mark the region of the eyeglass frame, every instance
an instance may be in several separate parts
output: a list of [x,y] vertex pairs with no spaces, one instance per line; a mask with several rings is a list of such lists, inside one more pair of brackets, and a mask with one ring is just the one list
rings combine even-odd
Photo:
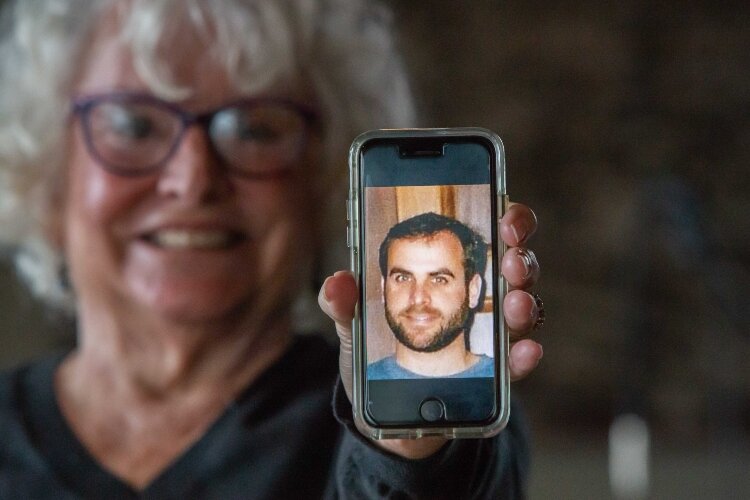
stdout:
[[[201,126],[213,153],[226,166],[228,171],[238,176],[261,180],[283,177],[290,172],[289,168],[267,173],[252,173],[233,168],[216,146],[209,130],[209,126],[214,116],[224,110],[240,106],[277,105],[293,110],[304,120],[304,132],[298,148],[300,152],[304,150],[312,128],[319,121],[319,114],[315,108],[292,99],[272,97],[242,98],[229,101],[213,109],[199,113],[192,113],[173,103],[147,93],[131,92],[112,92],[81,95],[74,96],[71,100],[71,114],[80,118],[85,142],[88,152],[104,170],[118,176],[127,177],[139,177],[157,173],[170,161],[178,150],[186,133],[191,126],[197,124]],[[181,127],[164,158],[153,165],[136,171],[127,171],[114,166],[103,158],[94,145],[90,121],[90,109],[99,103],[109,101],[113,102],[120,101],[130,101],[155,105],[179,118]]]

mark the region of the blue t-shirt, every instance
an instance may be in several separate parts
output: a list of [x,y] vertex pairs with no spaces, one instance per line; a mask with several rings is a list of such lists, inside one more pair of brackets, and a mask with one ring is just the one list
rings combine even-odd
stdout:
[[[368,365],[367,375],[370,380],[377,379],[424,379],[433,377],[421,375],[408,370],[400,366],[396,361],[394,356],[389,356]],[[494,377],[494,359],[485,355],[477,355],[481,359],[465,371],[446,376],[440,378],[469,378],[490,377]]]

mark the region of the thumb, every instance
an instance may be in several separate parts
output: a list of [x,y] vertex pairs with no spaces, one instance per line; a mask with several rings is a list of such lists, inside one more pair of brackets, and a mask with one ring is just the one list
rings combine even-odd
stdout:
[[339,361],[341,378],[347,395],[351,401],[352,375],[352,322],[359,293],[354,276],[349,271],[338,271],[333,276],[329,276],[322,285],[318,298],[318,302],[323,312],[327,314],[334,322],[340,343]]

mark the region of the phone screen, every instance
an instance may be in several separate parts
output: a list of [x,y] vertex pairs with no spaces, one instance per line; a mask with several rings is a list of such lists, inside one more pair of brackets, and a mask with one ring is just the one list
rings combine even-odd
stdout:
[[497,195],[493,146],[481,137],[459,138],[390,138],[369,142],[361,151],[360,253],[362,274],[360,284],[365,375],[366,418],[378,426],[476,424],[493,420],[498,415],[498,357],[499,350],[498,322],[502,320],[496,275],[497,257]]

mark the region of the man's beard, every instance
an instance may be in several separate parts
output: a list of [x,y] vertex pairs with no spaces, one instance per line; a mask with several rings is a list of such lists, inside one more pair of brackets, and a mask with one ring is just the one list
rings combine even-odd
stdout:
[[[445,326],[435,333],[426,345],[415,345],[413,341],[400,323],[390,313],[387,302],[385,304],[385,315],[388,323],[397,340],[402,344],[413,351],[429,353],[439,351],[453,342],[465,329],[469,313],[468,294],[458,311],[453,314]],[[409,309],[405,310],[408,314]]]

